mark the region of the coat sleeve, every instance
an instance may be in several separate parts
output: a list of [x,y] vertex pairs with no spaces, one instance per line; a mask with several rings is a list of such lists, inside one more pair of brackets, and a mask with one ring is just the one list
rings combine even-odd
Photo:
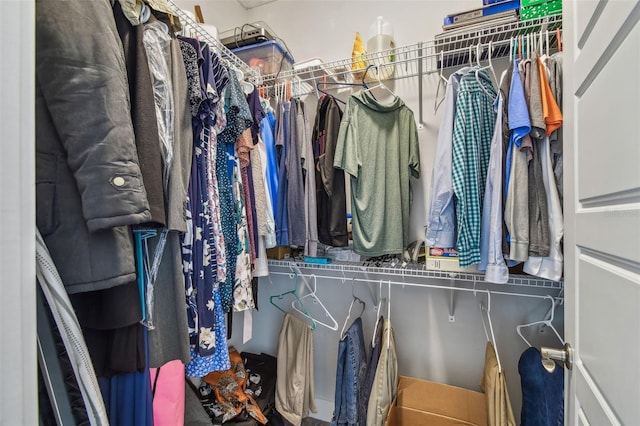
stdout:
[[151,219],[148,202],[139,167],[131,118],[127,78],[122,47],[118,36],[109,0],[40,0],[37,5],[37,80],[81,196],[83,216],[90,231],[145,222]]

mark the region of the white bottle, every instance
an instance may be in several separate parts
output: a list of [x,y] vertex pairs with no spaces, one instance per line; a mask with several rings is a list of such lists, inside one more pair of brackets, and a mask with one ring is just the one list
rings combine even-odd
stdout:
[[[393,29],[392,24],[379,15],[370,27],[369,38],[367,42],[367,53],[370,54],[376,52],[388,51],[380,56],[380,63],[385,65],[380,67],[379,68],[379,74],[381,79],[386,79],[391,77],[394,72],[394,65],[387,65],[395,62],[395,53],[393,50],[389,51],[395,47],[395,42],[393,38]],[[373,74],[371,78],[375,78],[375,74]]]

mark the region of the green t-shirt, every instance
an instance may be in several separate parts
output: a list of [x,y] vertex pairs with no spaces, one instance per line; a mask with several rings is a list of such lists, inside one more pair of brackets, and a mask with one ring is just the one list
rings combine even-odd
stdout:
[[412,200],[411,177],[419,178],[420,172],[420,162],[417,129],[412,112],[398,96],[390,103],[382,104],[375,100],[370,92],[360,91],[350,97],[340,128],[333,166],[344,170],[350,175],[351,191],[351,204],[354,251],[365,256],[375,256],[394,253],[401,253],[408,244],[409,214]]

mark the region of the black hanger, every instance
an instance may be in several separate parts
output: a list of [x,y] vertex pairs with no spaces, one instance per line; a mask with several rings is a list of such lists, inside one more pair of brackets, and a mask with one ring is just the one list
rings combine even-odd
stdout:
[[324,94],[328,96],[332,96],[335,100],[342,103],[346,105],[346,102],[328,93],[324,90],[319,87],[322,85],[349,86],[362,87],[366,89],[369,87],[365,84],[364,80],[360,83],[335,82],[316,82],[316,87],[319,92]]

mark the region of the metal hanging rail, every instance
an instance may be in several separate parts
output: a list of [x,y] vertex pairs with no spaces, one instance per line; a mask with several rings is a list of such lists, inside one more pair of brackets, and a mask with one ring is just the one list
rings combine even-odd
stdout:
[[243,72],[247,81],[258,83],[259,77],[254,70],[250,67],[217,39],[203,29],[201,25],[194,20],[181,9],[171,0],[167,0],[168,4],[174,12],[174,15],[179,18],[183,26],[188,26],[190,30],[196,33],[198,39],[205,42],[219,55],[221,59],[226,65],[239,70]]

